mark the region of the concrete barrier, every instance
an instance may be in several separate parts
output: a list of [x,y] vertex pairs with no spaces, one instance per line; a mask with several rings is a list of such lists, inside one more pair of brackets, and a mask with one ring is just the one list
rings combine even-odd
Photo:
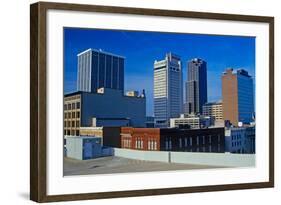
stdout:
[[181,152],[171,152],[171,162],[176,163],[196,164],[199,165],[219,166],[228,167],[246,167],[255,166],[255,155],[253,154],[241,154],[219,153],[201,153]]
[[145,151],[126,149],[114,148],[114,156],[122,157],[127,158],[141,160],[153,161],[164,162],[168,162],[168,157],[169,153],[168,152],[156,151]]
[[157,151],[146,151],[134,150],[126,149],[114,148],[114,156],[122,157],[127,158],[141,160],[153,161],[171,163],[179,163],[199,165],[217,166],[226,167],[246,167],[255,166],[255,154],[241,154],[219,153],[211,153],[179,152]]

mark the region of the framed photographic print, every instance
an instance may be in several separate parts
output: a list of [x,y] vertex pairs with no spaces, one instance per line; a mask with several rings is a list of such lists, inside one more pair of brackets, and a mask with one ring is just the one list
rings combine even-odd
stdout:
[[31,5],[30,20],[30,73],[31,79],[30,122],[30,199],[39,202],[44,202],[168,194],[274,187],[274,17],[210,13],[74,4],[40,2]]

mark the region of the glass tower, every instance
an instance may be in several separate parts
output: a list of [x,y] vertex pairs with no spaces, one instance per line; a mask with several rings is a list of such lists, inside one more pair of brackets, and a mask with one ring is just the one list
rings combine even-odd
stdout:
[[77,90],[79,91],[92,92],[96,92],[98,88],[102,88],[102,87],[120,90],[124,90],[124,57],[94,49],[89,49],[82,52],[77,55],[78,59],[78,65],[77,86]]

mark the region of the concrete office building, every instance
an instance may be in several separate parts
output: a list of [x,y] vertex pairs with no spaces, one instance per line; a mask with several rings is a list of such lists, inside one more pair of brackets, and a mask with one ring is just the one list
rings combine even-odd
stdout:
[[223,120],[223,108],[221,100],[220,102],[213,102],[207,103],[203,105],[203,114],[204,116],[208,116],[215,117],[213,118],[217,121],[219,120]]
[[214,118],[210,116],[194,115],[188,115],[180,114],[182,115],[178,118],[171,118],[170,121],[170,127],[176,127],[181,128],[179,127],[184,127],[192,129],[206,128],[211,126],[214,125]]
[[92,92],[96,92],[97,89],[102,87],[121,90],[124,90],[124,57],[110,53],[105,52],[101,50],[89,49],[82,52],[77,55],[78,61],[77,89],[77,91]]
[[224,128],[198,129],[189,129],[167,128],[144,128],[122,127],[121,130],[121,144],[122,148],[131,149],[141,150],[160,151],[170,151],[193,152],[214,152],[223,153],[225,150],[224,132]]
[[82,92],[76,92],[64,95],[64,135],[80,135],[79,131],[81,127],[91,127],[92,125],[100,127],[103,126],[124,126],[145,127],[146,115],[146,101],[145,97],[133,97],[124,95],[123,91],[114,89],[108,89],[100,88],[96,93]]
[[225,144],[226,152],[237,153],[242,153],[251,154],[255,153],[255,126],[250,126],[246,127],[235,127],[225,128]]
[[207,101],[207,64],[204,60],[197,58],[195,58],[188,61],[186,89],[186,94],[185,113],[188,114],[202,114],[202,107]]
[[233,125],[237,126],[239,122],[245,123],[249,123],[253,121],[254,111],[254,96],[253,81],[252,77],[248,73],[248,72],[242,69],[235,71],[232,69],[227,69],[222,76],[222,87],[223,109],[223,117],[225,121],[230,121]]
[[179,116],[182,112],[183,97],[182,78],[182,70],[180,58],[172,53],[167,53],[164,60],[154,62],[154,105],[155,127],[168,127],[170,118],[180,117]]

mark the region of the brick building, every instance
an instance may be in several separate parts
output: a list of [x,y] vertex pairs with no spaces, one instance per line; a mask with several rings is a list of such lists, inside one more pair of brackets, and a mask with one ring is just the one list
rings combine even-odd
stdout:
[[140,150],[171,151],[194,152],[225,152],[225,147],[224,128],[193,129],[166,128],[143,128],[121,127],[121,147],[123,148]]

